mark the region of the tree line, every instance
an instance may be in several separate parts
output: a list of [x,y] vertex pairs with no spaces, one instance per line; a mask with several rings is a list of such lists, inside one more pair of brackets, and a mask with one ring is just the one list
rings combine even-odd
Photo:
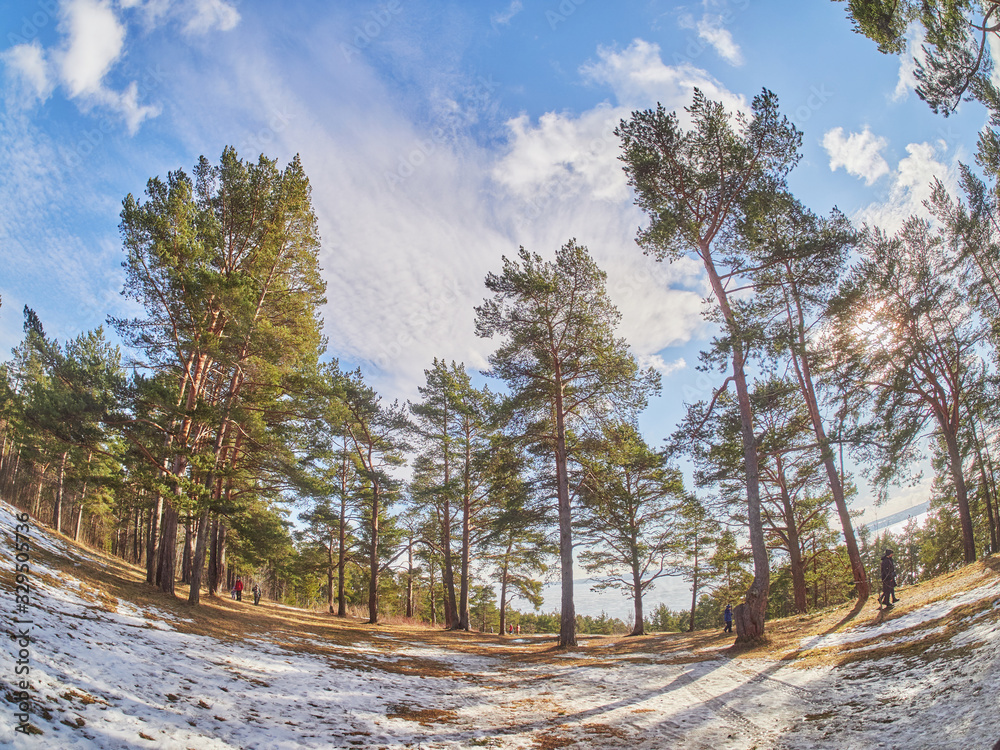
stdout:
[[[897,233],[853,225],[837,211],[818,217],[792,195],[785,179],[798,161],[802,134],[780,113],[776,96],[764,89],[746,113],[732,113],[697,90],[683,117],[658,105],[619,123],[624,170],[649,223],[636,237],[641,248],[663,262],[696,256],[712,289],[704,311],[716,331],[699,366],[717,379],[710,397],[692,404],[661,447],[649,446],[636,419],[662,386],[657,371],[641,368],[617,329],[621,318],[607,292],[605,275],[585,247],[570,239],[549,259],[523,249],[484,279],[488,294],[474,312],[476,333],[494,345],[481,387],[464,364],[433,359],[415,401],[386,403],[358,370],[348,371],[327,357],[320,313],[325,287],[318,264],[320,245],[308,179],[297,156],[284,169],[265,156],[246,162],[228,147],[217,165],[202,157],[190,175],[181,170],[149,180],[143,199],[126,196],[121,214],[125,288],[137,317],[108,319],[125,352],[99,328],[62,343],[48,335],[34,310],[24,309],[24,338],[2,367],[0,485],[5,497],[60,531],[145,567],[147,582],[171,595],[180,580],[192,605],[229,587],[235,575],[254,575],[274,598],[324,606],[339,617],[364,606],[370,624],[396,614],[466,631],[541,617],[515,611],[513,601],[539,608],[542,582],[552,566],[561,581],[559,643],[574,646],[581,621],[573,604],[574,567],[579,563],[602,587],[622,591],[633,603],[632,630],[703,626],[734,600],[738,640],[760,639],[766,618],[869,597],[876,539],[854,526],[848,501],[857,492],[843,459],[845,449],[881,494],[909,478],[927,445],[935,468],[933,538],[910,529],[914,577],[950,569],[998,547],[996,366],[1000,308],[1000,248],[994,191],[964,167],[961,200],[937,183],[925,217],[911,217]],[[691,588],[691,607],[684,613],[643,610],[643,598],[665,576],[683,576]],[[685,488],[678,465],[684,459],[693,467],[694,487]],[[983,137],[980,163],[991,176],[989,142]]]

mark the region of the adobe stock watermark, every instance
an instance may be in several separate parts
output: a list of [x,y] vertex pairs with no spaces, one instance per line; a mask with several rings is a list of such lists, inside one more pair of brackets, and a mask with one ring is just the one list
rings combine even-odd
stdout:
[[346,60],[350,62],[362,53],[379,37],[398,15],[402,14],[403,8],[401,0],[388,0],[390,1],[379,5],[368,13],[364,18],[353,26],[351,43],[340,43],[340,49]]
[[39,0],[34,6],[38,9],[28,14],[23,15],[20,20],[20,26],[17,31],[10,31],[7,35],[7,42],[12,46],[29,43],[38,37],[39,33],[55,20],[58,14],[59,4],[57,0]]
[[835,92],[827,88],[826,84],[812,85],[804,102],[798,106],[790,113],[789,118],[798,130],[804,130],[803,126],[817,112],[835,95]]
[[562,0],[555,8],[546,11],[545,16],[551,30],[555,31],[559,25],[566,22],[587,0]]
[[427,137],[417,140],[408,151],[398,156],[394,169],[385,171],[384,180],[387,189],[393,191],[403,182],[413,176],[442,147],[456,140],[460,132],[477,119],[470,114],[486,110],[495,101],[494,92],[501,86],[491,77],[479,76],[475,84],[466,88],[457,105],[456,109],[438,118]]

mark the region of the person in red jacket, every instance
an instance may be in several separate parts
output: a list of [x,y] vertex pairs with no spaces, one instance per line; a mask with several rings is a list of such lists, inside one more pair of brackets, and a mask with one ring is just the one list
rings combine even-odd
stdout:
[[241,578],[237,578],[235,585],[236,597],[237,601],[242,601],[242,593],[244,586]]

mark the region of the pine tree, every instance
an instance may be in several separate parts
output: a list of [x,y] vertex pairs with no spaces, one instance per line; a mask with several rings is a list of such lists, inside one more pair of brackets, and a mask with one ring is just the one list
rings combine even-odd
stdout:
[[584,247],[571,240],[559,250],[553,263],[521,248],[517,260],[503,258],[503,273],[487,275],[486,286],[495,295],[477,308],[476,334],[486,338],[501,337],[503,341],[490,357],[490,375],[504,379],[511,391],[512,410],[523,420],[526,441],[547,447],[554,469],[559,528],[562,593],[560,646],[576,646],[576,622],[573,594],[572,496],[569,484],[569,459],[575,449],[572,428],[616,411],[626,419],[645,405],[648,396],[659,384],[654,370],[640,372],[623,339],[614,337],[620,315],[607,296],[604,275]]

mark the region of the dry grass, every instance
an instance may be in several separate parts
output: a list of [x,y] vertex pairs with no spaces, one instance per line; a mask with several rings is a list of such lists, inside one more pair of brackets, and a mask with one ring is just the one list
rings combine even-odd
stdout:
[[[768,621],[766,641],[749,650],[735,647],[731,637],[720,630],[635,636],[581,636],[576,649],[559,649],[553,637],[521,637],[516,644],[501,634],[450,632],[403,620],[372,625],[357,617],[341,618],[325,612],[300,609],[263,601],[259,606],[225,597],[202,597],[200,607],[187,604],[188,587],[178,584],[172,598],[146,583],[144,570],[98,551],[70,555],[71,559],[36,548],[32,554],[51,568],[80,579],[84,596],[103,608],[114,610],[122,599],[148,611],[162,611],[176,630],[211,636],[225,642],[267,640],[288,649],[324,657],[334,667],[371,670],[371,661],[350,647],[393,652],[398,645],[418,644],[466,654],[483,655],[525,664],[598,667],[617,665],[624,659],[638,663],[685,663],[723,656],[731,658],[765,658],[808,665],[838,664],[885,655],[875,642],[860,641],[847,646],[808,650],[799,646],[804,638],[839,632],[858,624],[874,625],[1000,577],[1000,555],[992,557],[930,581],[899,589],[900,601],[894,609],[880,611],[874,596],[860,606],[847,604],[805,615]],[[919,639],[901,648],[898,643],[888,649],[895,653],[922,654],[948,640],[966,618],[978,616],[992,605],[988,600],[956,609],[940,621],[922,624],[919,629],[944,628],[943,632]],[[379,670],[415,675],[457,677],[474,681],[478,677],[451,669],[443,661],[396,655],[394,661],[379,662]],[[6,571],[0,570],[0,585],[13,588]],[[540,672],[536,678],[540,685],[550,676]],[[554,735],[544,741],[559,743]],[[63,537],[71,549],[75,543]],[[859,655],[858,648],[870,647]],[[54,579],[45,582],[58,585]]]

